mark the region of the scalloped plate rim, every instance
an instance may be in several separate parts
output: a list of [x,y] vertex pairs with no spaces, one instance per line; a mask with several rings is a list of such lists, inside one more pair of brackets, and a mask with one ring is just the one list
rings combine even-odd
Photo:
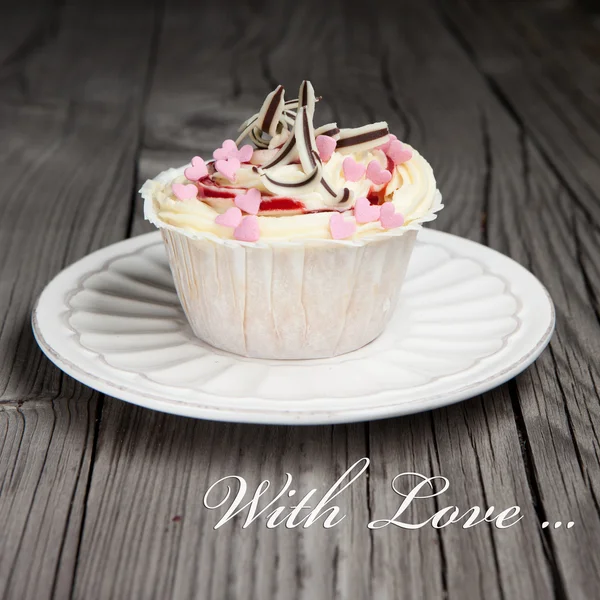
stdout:
[[[486,255],[502,262],[509,268],[518,272],[546,299],[549,316],[545,329],[527,351],[505,367],[485,377],[447,392],[441,392],[412,401],[405,400],[395,404],[369,405],[370,400],[381,401],[381,396],[374,394],[362,395],[363,406],[330,410],[268,408],[252,407],[253,403],[265,400],[248,397],[235,399],[250,405],[242,407],[220,407],[215,404],[222,400],[222,396],[199,391],[193,402],[151,394],[105,379],[87,371],[56,351],[43,331],[48,325],[39,322],[40,307],[60,286],[62,282],[74,273],[81,271],[83,262],[91,263],[106,255],[105,262],[136,248],[141,248],[160,239],[160,232],[154,232],[120,241],[91,253],[66,268],[55,276],[41,293],[32,312],[32,325],[35,338],[43,352],[56,366],[75,379],[100,392],[143,407],[182,416],[220,421],[287,425],[308,425],[346,423],[387,418],[421,412],[456,403],[471,398],[496,387],[514,377],[534,362],[550,341],[555,326],[555,310],[548,292],[535,276],[517,262],[497,251],[467,239],[430,229],[419,232],[419,241],[423,243],[438,243],[444,247],[457,245],[472,251],[462,256]],[[89,270],[80,273],[79,281],[89,275]],[[63,292],[63,300],[69,296],[69,289]],[[55,314],[59,315],[67,308],[63,306]],[[328,397],[314,400],[328,403]]]

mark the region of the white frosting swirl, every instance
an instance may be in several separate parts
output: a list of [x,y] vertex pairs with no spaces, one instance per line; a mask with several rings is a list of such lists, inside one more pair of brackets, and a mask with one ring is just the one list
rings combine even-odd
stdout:
[[[349,202],[343,205],[343,210],[351,210],[356,198],[367,196],[371,191],[380,191],[387,201],[393,202],[397,211],[403,214],[405,221],[399,231],[436,218],[435,213],[443,207],[431,166],[414,148],[412,158],[394,168],[390,182],[385,186],[376,186],[364,177],[355,182],[348,181],[343,177],[342,163],[349,155],[357,162],[366,166],[373,160],[377,160],[383,168],[387,165],[387,158],[381,150],[373,149],[350,154],[334,153],[329,161],[323,164],[323,175],[334,189],[347,188],[352,192]],[[226,201],[210,198],[179,200],[172,193],[172,183],[189,183],[182,173],[164,184],[154,180],[147,181],[142,191],[152,196],[153,211],[160,222],[185,231],[197,233],[209,233],[224,239],[233,239],[233,229],[215,223],[215,217],[233,205],[232,200]],[[295,195],[289,193],[290,197],[303,203],[307,211],[319,211],[300,214],[258,215],[261,241],[284,240],[331,239],[329,220],[338,203],[320,187],[305,194]],[[264,178],[249,165],[243,165],[236,175],[235,188],[256,188],[266,194],[270,192],[264,184]],[[305,174],[300,165],[292,164],[273,169],[269,172],[288,181],[304,178]],[[365,224],[358,224],[353,239],[384,231],[379,221]],[[215,173],[212,178],[216,184],[232,186],[221,174]]]

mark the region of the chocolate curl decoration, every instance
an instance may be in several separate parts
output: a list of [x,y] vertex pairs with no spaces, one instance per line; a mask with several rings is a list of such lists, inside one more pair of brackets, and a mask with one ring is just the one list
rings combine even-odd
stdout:
[[[313,115],[309,112],[312,105],[314,112],[314,90],[311,84],[305,81],[300,86],[299,98],[299,102],[304,105],[298,109],[294,133],[298,142],[298,150],[302,166],[305,171],[309,168],[314,167],[315,161],[321,164],[321,160],[316,148],[316,135],[313,124]],[[319,183],[320,187],[335,200],[338,205],[347,202],[351,197],[350,189],[344,188],[341,190],[334,190],[325,177],[321,174],[321,179]],[[326,131],[339,132],[336,125],[327,125]]]
[[[288,115],[294,113],[284,110],[282,114],[289,119],[290,124],[294,126],[291,135],[275,157],[266,165],[261,168],[263,173],[276,166],[284,166],[299,156],[304,172],[312,175],[317,162],[321,162],[317,152],[312,119],[315,102],[314,90],[311,84],[305,80],[300,87],[298,101],[301,105],[294,121]],[[273,182],[272,177],[270,181],[280,186],[282,182]]]
[[[291,109],[295,109],[302,104],[300,102],[300,98],[296,98],[296,99],[289,100],[285,102],[285,108],[286,110]],[[315,96],[315,103],[321,101],[323,97],[319,96]]]
[[257,133],[257,130],[254,129],[250,131],[249,136],[252,142],[259,148],[264,149],[268,148],[269,143],[268,140],[263,139],[260,133]]
[[314,169],[317,163],[321,163],[320,157],[316,149],[315,135],[313,122],[315,103],[315,96],[314,89],[311,83],[304,79],[300,86],[298,96],[298,107],[294,129],[294,134],[296,138],[298,146],[298,152],[301,164],[305,172]]
[[[314,129],[313,122],[315,99],[313,85],[306,81],[303,81],[299,91],[299,102],[302,107],[298,109],[296,124],[294,131],[297,139],[302,138],[302,142],[298,141],[299,147],[299,153],[302,166],[306,171],[307,167],[302,159],[302,147],[306,148],[306,158],[311,167],[314,163],[312,161],[316,160],[321,164],[321,160],[316,148],[316,133]],[[352,194],[348,188],[344,188],[338,191],[334,190],[322,174],[320,182],[320,187],[336,201],[339,205],[345,203],[351,198]],[[338,137],[340,132],[336,124],[328,124],[323,128],[327,134],[332,133]]]
[[283,121],[292,129],[293,129],[295,121],[296,115],[296,113],[292,111],[284,110],[282,117]]
[[263,135],[266,134],[272,137],[284,129],[289,131],[289,117],[284,117],[284,109],[285,105],[284,96],[284,88],[280,85],[266,97],[260,111],[245,121],[239,128],[240,134],[236,140],[236,145],[240,145],[244,138],[248,137],[260,148],[268,148],[269,140],[264,139]]
[[[296,117],[295,109],[302,105],[299,99],[288,100],[283,102],[283,106],[278,102],[275,107],[275,113],[272,119],[267,118],[265,124],[265,118],[272,105],[270,101],[277,100],[277,96],[281,88],[281,98],[280,102],[283,101],[284,93],[282,86],[278,86],[274,91],[269,94],[263,103],[260,111],[249,118],[237,129],[240,133],[236,141],[236,145],[240,145],[243,140],[248,136],[260,148],[268,148],[269,141],[264,139],[263,135],[267,134],[273,137],[272,131],[279,133],[283,130],[292,131],[294,128]],[[303,82],[301,90],[306,89],[307,100],[314,113],[314,103],[320,101],[322,97],[314,97],[314,91],[310,82]],[[269,126],[268,130],[265,128]]]
[[248,136],[255,126],[258,119],[258,114],[257,114],[245,121],[239,128],[240,134],[236,140],[236,144],[239,148],[241,142]]
[[296,138],[292,133],[272,160],[261,167],[261,171],[264,172],[276,166],[283,166],[288,164],[298,157],[298,153],[296,145]]
[[312,120],[309,115],[307,106],[302,106],[298,111],[294,129],[294,135],[297,141],[299,158],[303,169],[306,172],[312,171],[315,167],[317,163],[321,163],[321,159],[316,150],[316,144]]
[[280,84],[276,89],[267,96],[258,115],[257,127],[263,132],[268,134],[272,137],[277,134],[277,129],[284,107],[284,88]]
[[383,144],[389,140],[389,130],[386,122],[379,122],[352,129],[341,129],[335,150],[343,154],[349,154],[358,151],[365,151],[376,147]]
[[[308,82],[303,81],[299,92],[300,101],[305,103],[298,109],[292,133],[290,137],[270,163],[261,169],[263,182],[266,188],[270,191],[277,194],[285,194],[292,190],[298,193],[307,193],[315,189],[321,181],[322,165],[320,158],[317,152],[312,121],[312,117],[309,112],[310,106],[314,107],[314,90]],[[296,182],[287,182],[281,181],[268,174],[268,170],[275,166],[282,166],[291,162],[293,154],[298,156],[303,170],[306,176]]]
[[[339,129],[336,123],[330,123],[321,126],[315,130],[313,122],[315,105],[321,98],[315,96],[314,89],[310,81],[304,80],[300,86],[298,99],[285,101],[283,87],[279,86],[267,96],[259,112],[244,122],[240,128],[240,135],[236,141],[238,145],[248,135],[259,148],[268,148],[269,141],[262,136],[266,135],[272,137],[284,130],[289,131],[290,136],[270,161],[261,167],[254,167],[255,172],[259,173],[264,186],[272,193],[280,195],[288,194],[292,191],[298,194],[303,194],[319,189],[321,193],[329,195],[337,205],[336,210],[345,211],[345,206],[351,203],[354,195],[349,188],[344,187],[340,190],[335,190],[324,177],[322,161],[316,149],[316,137],[324,134],[337,140],[336,150],[344,154],[372,149],[390,140],[387,123],[380,122],[353,129]],[[299,158],[304,175],[293,170],[294,176],[301,176],[293,182],[279,180],[279,176],[269,173],[272,169],[284,167]]]
[[329,136],[337,140],[339,138],[340,130],[335,123],[329,123],[318,127],[315,131],[315,138],[321,135]]
[[299,91],[298,98],[299,107],[306,107],[306,111],[311,122],[314,120],[315,101],[316,103],[314,89],[312,85],[309,81],[305,80],[301,84]]

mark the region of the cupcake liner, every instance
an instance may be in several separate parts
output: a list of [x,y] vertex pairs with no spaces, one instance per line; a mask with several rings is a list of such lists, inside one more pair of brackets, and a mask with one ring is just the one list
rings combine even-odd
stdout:
[[184,234],[161,228],[177,290],[192,330],[200,339],[220,349],[254,358],[285,359],[321,358],[346,353],[361,347],[375,339],[383,330],[395,308],[416,237],[416,231],[408,231],[404,235],[377,240],[360,246],[334,246],[314,243],[285,247],[257,247],[217,243],[210,239],[192,239]]

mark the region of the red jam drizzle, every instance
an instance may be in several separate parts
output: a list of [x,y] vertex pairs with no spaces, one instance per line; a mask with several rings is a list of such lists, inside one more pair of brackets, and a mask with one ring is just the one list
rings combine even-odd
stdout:
[[267,211],[277,211],[300,210],[304,209],[303,203],[288,197],[275,197],[272,199],[264,199],[264,196],[260,205],[260,212]]
[[[212,198],[233,199],[238,195],[243,193],[247,190],[235,188],[231,190],[223,186],[217,184],[208,177],[206,177],[196,183],[200,193],[199,201],[203,198]],[[277,211],[284,212],[286,211],[305,212],[305,208],[303,203],[290,197],[268,197],[262,196],[259,212],[270,212]]]
[[384,188],[378,192],[374,190],[371,190],[367,196],[367,198],[372,205],[376,205],[381,204],[383,200],[383,196],[385,192],[385,186]]
[[197,187],[198,187],[202,197],[213,198],[228,198],[233,199],[237,194],[232,192],[221,186],[217,186],[209,179],[205,179],[197,183]]

